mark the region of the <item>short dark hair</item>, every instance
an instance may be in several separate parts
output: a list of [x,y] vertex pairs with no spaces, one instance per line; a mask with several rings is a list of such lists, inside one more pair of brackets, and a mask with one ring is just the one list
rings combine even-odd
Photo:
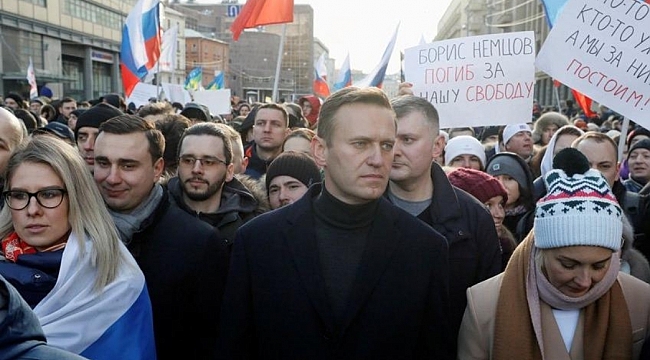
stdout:
[[[329,145],[331,142],[336,123],[335,115],[342,106],[360,103],[377,105],[393,111],[390,101],[384,92],[380,89],[374,87],[366,88],[348,87],[337,91],[328,97],[321,107],[317,128],[317,135],[324,140]],[[396,118],[394,118],[396,128],[397,126]]]
[[223,144],[223,153],[224,151],[226,165],[231,164],[233,155],[232,145],[231,141],[225,133],[215,123],[206,122],[202,123],[198,123],[186,129],[181,138],[178,147],[177,156],[180,157],[180,153],[182,146],[183,142],[187,136],[196,135],[204,135],[213,136],[217,137],[221,139]]
[[177,154],[180,142],[181,139],[185,130],[191,126],[191,121],[184,116],[177,114],[169,114],[171,115],[166,115],[160,119],[155,121],[154,124],[155,128],[159,130],[163,135],[165,139],[165,148],[163,157],[165,162],[165,168],[168,173],[173,173],[177,166],[178,161]]
[[99,133],[105,132],[110,134],[123,135],[142,132],[146,135],[149,145],[149,152],[152,158],[152,162],[155,163],[158,159],[163,158],[165,147],[165,140],[163,135],[160,131],[156,129],[152,123],[148,122],[142,118],[134,115],[125,114],[125,115],[116,116],[102,123],[99,127]]
[[257,116],[258,113],[259,115],[259,110],[266,109],[271,109],[279,111],[283,114],[283,118],[285,122],[285,126],[289,128],[289,118],[288,113],[285,107],[282,105],[274,103],[267,103],[260,105],[257,109],[254,115],[255,116],[254,120],[256,120]]

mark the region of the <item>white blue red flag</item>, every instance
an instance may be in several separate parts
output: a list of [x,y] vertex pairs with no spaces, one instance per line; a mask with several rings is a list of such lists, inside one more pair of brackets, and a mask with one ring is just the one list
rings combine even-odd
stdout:
[[322,53],[318,59],[314,66],[314,72],[313,92],[318,96],[324,98],[330,96],[330,91],[329,86],[327,82],[327,69],[325,63],[325,53]]
[[160,14],[162,7],[159,0],[139,0],[135,6],[128,15],[122,31],[122,40],[120,58],[120,66],[122,74],[122,81],[127,99],[139,81],[146,76],[150,69],[152,69],[160,57],[161,47],[161,37]]
[[349,53],[348,53],[340,69],[339,70],[337,79],[333,86],[335,91],[352,85],[352,81],[351,70],[350,66]]
[[358,83],[355,83],[354,85],[361,88],[370,87],[375,87],[382,88],[383,82],[390,59],[391,58],[396,41],[399,28],[399,24],[398,24],[392,37],[384,52],[384,53],[380,62],[373,71]]
[[49,294],[33,309],[39,319],[49,345],[67,350],[90,359],[156,359],[153,325],[152,311],[144,276],[134,259],[123,244],[119,244],[123,260],[115,280],[103,289],[95,290],[94,283],[97,273],[94,256],[93,242],[86,238],[83,249],[74,233],[69,238],[63,253],[59,274],[56,284]]
[[29,57],[29,62],[26,79],[27,79],[30,86],[30,99],[38,98],[37,84],[32,59],[33,58]]

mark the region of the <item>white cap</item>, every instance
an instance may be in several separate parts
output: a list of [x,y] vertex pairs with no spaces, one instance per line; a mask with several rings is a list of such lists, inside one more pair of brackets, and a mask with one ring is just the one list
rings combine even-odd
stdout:
[[477,156],[480,160],[482,169],[485,169],[486,161],[485,148],[480,142],[480,141],[473,137],[468,135],[461,135],[450,139],[445,147],[445,164],[450,164],[453,159],[459,155],[468,154]]
[[522,123],[518,124],[510,124],[505,127],[503,131],[503,143],[504,145],[508,143],[508,142],[513,136],[519,132],[525,131],[530,133],[532,136],[532,132],[529,125],[526,123]]

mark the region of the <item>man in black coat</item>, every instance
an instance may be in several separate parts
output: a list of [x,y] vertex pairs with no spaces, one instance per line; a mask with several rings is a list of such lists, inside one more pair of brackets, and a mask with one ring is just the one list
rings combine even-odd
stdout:
[[447,315],[449,309],[447,247],[445,239],[431,228],[385,200],[382,195],[387,184],[393,157],[396,125],[394,113],[384,93],[377,88],[363,89],[349,87],[330,95],[321,108],[317,137],[311,142],[316,163],[324,169],[324,186],[315,185],[297,202],[255,218],[239,229],[234,243],[228,281],[223,303],[218,355],[224,359],[254,358],[277,359],[451,359],[455,345],[451,340]]
[[163,170],[164,137],[152,124],[139,117],[131,115],[122,115],[101,123],[95,145],[94,177],[123,240],[144,273],[152,306],[157,359],[176,359],[181,355],[189,359],[213,359],[218,332],[219,314],[228,265],[226,245],[209,225],[170,204],[167,192],[158,182]]
[[451,327],[455,339],[460,326],[466,305],[466,289],[501,272],[501,248],[493,219],[483,204],[467,193],[452,186],[442,168],[432,160],[440,155],[442,148],[442,139],[439,135],[439,122],[437,110],[427,100],[411,95],[405,95],[393,99],[392,104],[397,116],[398,127],[394,161],[386,196],[390,201],[432,227],[446,237],[449,245],[450,283],[450,297],[452,306],[450,316]]

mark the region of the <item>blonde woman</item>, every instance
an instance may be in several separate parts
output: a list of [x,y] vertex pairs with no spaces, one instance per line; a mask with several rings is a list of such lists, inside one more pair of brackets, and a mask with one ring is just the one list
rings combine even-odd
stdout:
[[6,172],[3,196],[4,206],[0,213],[0,227],[1,251],[0,272],[18,291],[33,309],[43,328],[48,344],[93,359],[155,359],[151,307],[143,276],[136,263],[120,240],[116,229],[91,176],[77,151],[61,140],[50,137],[36,137],[19,148],[10,158]]

